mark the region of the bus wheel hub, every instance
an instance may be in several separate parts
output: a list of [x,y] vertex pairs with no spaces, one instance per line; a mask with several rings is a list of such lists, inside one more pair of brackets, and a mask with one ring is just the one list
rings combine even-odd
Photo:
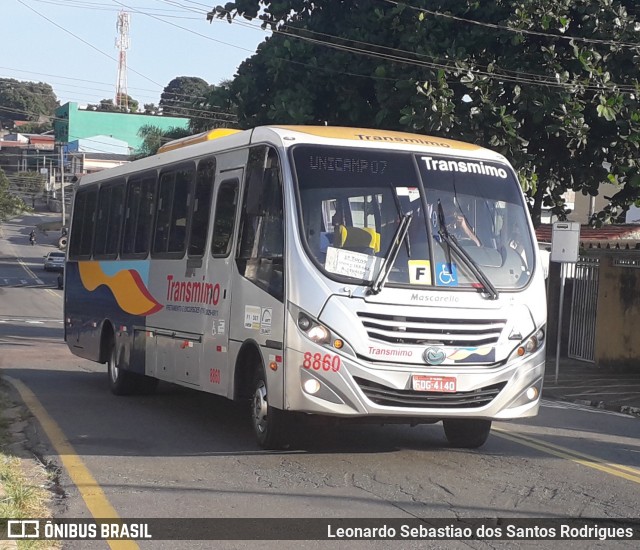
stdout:
[[260,385],[256,390],[254,395],[253,410],[254,422],[257,430],[263,433],[266,428],[268,404],[266,398],[266,389],[264,385]]

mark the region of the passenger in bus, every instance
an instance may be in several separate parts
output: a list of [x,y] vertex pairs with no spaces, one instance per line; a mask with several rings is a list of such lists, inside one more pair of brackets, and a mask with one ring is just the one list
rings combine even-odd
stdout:
[[471,241],[477,246],[482,246],[480,241],[469,224],[461,208],[454,203],[453,200],[445,200],[441,202],[447,231],[459,241]]

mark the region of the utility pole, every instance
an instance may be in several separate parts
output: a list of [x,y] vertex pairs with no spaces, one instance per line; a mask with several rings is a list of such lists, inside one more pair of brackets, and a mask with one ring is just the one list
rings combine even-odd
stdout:
[[65,200],[64,183],[64,147],[62,143],[60,143],[60,164],[61,186],[61,201],[62,223],[63,228],[66,224]]
[[115,106],[124,111],[128,110],[127,72],[126,52],[130,45],[129,36],[130,14],[125,11],[119,11],[116,25],[119,35],[116,39],[116,46],[119,50],[119,60],[117,82],[116,87]]

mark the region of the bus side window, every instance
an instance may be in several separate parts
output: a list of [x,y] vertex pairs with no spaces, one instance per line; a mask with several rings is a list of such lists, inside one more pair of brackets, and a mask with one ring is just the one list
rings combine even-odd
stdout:
[[160,178],[155,231],[152,250],[152,256],[161,256],[177,258],[183,257],[185,249],[187,216],[189,200],[194,171],[191,167],[182,167],[162,173]]
[[283,193],[279,159],[274,149],[259,145],[250,151],[244,194],[238,251],[236,261],[241,274],[279,300],[283,300],[284,290],[284,264],[283,260],[284,244]]
[[124,197],[124,181],[119,181],[114,185],[109,182],[101,186],[98,196],[97,218],[96,223],[94,241],[94,257],[106,259],[108,258],[112,259],[117,256],[120,237]]
[[90,258],[92,253],[93,235],[95,224],[95,216],[97,200],[97,188],[77,191],[74,208],[74,216],[69,245],[69,258],[76,259]]
[[218,192],[216,201],[211,250],[213,257],[225,257],[229,254],[234,230],[238,188],[238,180],[222,181]]
[[191,257],[202,257],[204,254],[211,209],[211,199],[216,167],[215,159],[208,159],[200,162],[197,169],[197,173],[194,199],[192,207],[192,217],[189,240],[188,255]]
[[123,258],[141,258],[146,257],[150,245],[156,196],[156,173],[148,173],[143,175],[129,178],[127,192],[126,209],[124,213],[124,228],[121,253]]

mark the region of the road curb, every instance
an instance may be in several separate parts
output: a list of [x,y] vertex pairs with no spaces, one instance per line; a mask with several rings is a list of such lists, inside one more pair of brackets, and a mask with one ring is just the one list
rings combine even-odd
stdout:
[[573,403],[603,410],[622,413],[640,417],[640,407],[631,406],[625,405],[610,405],[603,401],[588,400],[580,399],[573,400],[568,400]]

